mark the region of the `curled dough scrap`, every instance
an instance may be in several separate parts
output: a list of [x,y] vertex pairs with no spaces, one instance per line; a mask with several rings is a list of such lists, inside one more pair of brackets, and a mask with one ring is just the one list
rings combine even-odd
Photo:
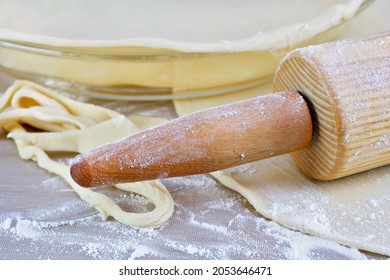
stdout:
[[[152,211],[145,213],[132,213],[124,211],[108,196],[80,186],[71,178],[68,166],[53,160],[48,156],[47,151],[84,152],[117,140],[140,131],[130,120],[118,113],[95,105],[79,102],[60,95],[48,89],[33,83],[25,81],[16,81],[5,93],[0,100],[0,127],[6,131],[8,137],[14,140],[21,158],[36,161],[41,168],[58,175],[65,179],[75,192],[85,201],[97,210],[104,219],[110,216],[123,223],[135,227],[157,227],[167,221],[173,213],[174,202],[168,191],[162,183],[158,181],[141,182],[115,185],[118,189],[139,194],[145,197],[156,206]],[[23,124],[29,125],[46,132],[29,132],[24,128]]]

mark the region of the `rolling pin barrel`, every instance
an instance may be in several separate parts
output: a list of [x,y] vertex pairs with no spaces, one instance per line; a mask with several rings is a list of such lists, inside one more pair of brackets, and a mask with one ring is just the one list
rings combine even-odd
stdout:
[[310,108],[313,124],[313,140],[309,147],[291,154],[298,167],[310,177],[321,180],[331,180],[385,165],[390,163],[390,32],[385,32],[361,39],[338,41],[296,50],[289,54],[279,66],[274,79],[274,91],[293,90],[299,92],[304,96]]

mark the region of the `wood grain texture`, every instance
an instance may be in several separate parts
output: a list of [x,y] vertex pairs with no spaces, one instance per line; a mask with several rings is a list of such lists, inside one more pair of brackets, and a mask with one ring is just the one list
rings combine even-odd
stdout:
[[286,57],[277,70],[274,81],[274,91],[292,90],[300,92],[305,98],[309,105],[313,121],[313,140],[311,145],[305,150],[292,153],[293,158],[301,170],[309,176],[321,180],[331,180],[385,165],[390,163],[390,32],[385,32],[360,39],[339,41],[295,50]]
[[197,112],[177,119],[157,127],[138,133],[123,140],[80,155],[74,161],[71,168],[72,177],[81,185],[89,187],[117,183],[149,180],[153,179],[205,173],[223,169],[257,160],[291,152],[307,147],[310,143],[312,134],[311,118],[306,102],[297,92],[283,92],[255,98],[244,101]]

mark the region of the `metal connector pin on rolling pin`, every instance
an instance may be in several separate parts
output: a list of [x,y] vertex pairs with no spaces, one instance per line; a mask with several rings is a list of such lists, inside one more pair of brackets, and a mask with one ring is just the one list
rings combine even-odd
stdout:
[[390,31],[363,38],[339,41],[298,49],[287,55],[277,69],[274,80],[274,89],[277,93],[196,112],[134,135],[122,140],[76,156],[71,167],[71,175],[77,183],[87,187],[204,173],[215,171],[286,153],[290,153],[297,165],[307,176],[320,180],[332,180],[388,164],[390,163]]

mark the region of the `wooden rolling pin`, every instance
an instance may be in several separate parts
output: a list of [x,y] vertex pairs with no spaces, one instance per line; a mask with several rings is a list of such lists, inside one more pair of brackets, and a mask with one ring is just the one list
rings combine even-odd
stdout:
[[277,93],[194,113],[174,120],[158,127],[147,130],[115,143],[107,145],[76,157],[71,167],[71,176],[81,185],[87,187],[211,172],[269,157],[290,152],[298,167],[307,175],[318,180],[331,180],[377,167],[390,163],[390,31],[360,39],[339,41],[298,49],[287,55],[278,68],[274,80],[274,88]]

